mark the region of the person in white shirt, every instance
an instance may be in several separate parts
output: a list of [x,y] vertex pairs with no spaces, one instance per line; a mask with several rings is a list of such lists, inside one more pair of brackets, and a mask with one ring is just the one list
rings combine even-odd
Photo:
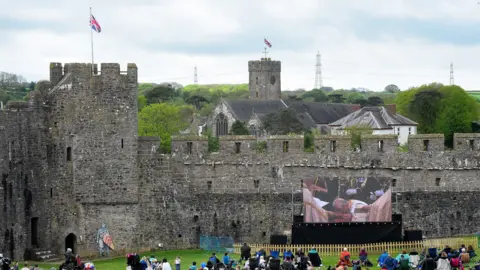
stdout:
[[30,270],[27,263],[26,262],[21,270]]
[[165,257],[162,261],[162,267],[161,265],[162,270],[172,270],[171,265],[168,263],[166,258]]

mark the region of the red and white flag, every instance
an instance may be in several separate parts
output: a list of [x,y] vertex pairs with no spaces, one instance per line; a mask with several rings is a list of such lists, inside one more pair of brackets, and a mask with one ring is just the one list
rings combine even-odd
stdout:
[[272,46],[272,44],[265,38],[264,37],[264,42],[270,49]]

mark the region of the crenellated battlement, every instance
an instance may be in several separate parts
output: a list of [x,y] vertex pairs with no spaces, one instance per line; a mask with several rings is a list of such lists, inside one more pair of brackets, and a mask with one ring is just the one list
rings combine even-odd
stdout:
[[249,72],[263,72],[267,71],[272,72],[281,72],[281,61],[277,61],[266,59],[262,59],[264,60],[260,60],[250,61],[248,63],[248,68]]
[[[263,138],[257,138],[254,136],[222,136],[218,138],[220,146],[218,152],[221,154],[250,154],[254,155],[258,153],[288,154],[308,152],[304,145],[304,137],[300,135],[291,136],[287,135],[282,135],[278,136],[270,136]],[[331,153],[339,154],[344,153],[361,152],[382,154],[389,153],[406,152],[399,149],[397,135],[365,135],[361,137],[361,147],[358,149],[352,149],[352,137],[345,135],[325,135],[314,138],[314,153],[324,154]],[[172,153],[185,153],[189,155],[200,154],[205,157],[208,153],[208,138],[204,136],[195,136],[190,135],[182,136],[172,137]],[[408,153],[429,152],[441,152],[445,151],[443,134],[422,134],[418,135],[409,135]],[[480,149],[480,134],[472,133],[459,134],[459,133],[454,135],[454,143],[455,147],[451,151],[462,152],[474,151]],[[258,144],[262,144],[263,149],[259,150]]]

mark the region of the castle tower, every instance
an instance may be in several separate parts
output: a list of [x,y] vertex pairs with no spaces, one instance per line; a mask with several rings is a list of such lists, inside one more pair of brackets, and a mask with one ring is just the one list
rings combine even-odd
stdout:
[[249,76],[249,81],[250,99],[270,100],[281,99],[281,61],[273,61],[268,58],[262,58],[262,60],[250,61],[248,62]]
[[53,86],[57,85],[63,77],[63,71],[62,64],[60,63],[52,63],[54,62],[50,63],[50,81],[52,85]]

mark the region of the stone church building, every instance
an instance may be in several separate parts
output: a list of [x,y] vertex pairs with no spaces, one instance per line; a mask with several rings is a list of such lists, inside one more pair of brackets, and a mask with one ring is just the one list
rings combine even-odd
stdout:
[[349,104],[336,104],[287,100],[282,100],[281,93],[281,62],[272,60],[269,58],[262,58],[262,60],[248,61],[249,81],[249,89],[250,95],[248,100],[234,100],[222,99],[220,103],[216,106],[210,119],[210,123],[213,133],[217,136],[229,135],[232,124],[237,120],[243,122],[250,131],[252,135],[259,135],[263,133],[262,127],[262,123],[267,115],[273,113],[286,109],[291,108],[296,111],[297,117],[306,129],[317,129],[325,134],[329,133],[329,124],[338,120],[346,116],[355,111],[360,109],[360,106]]

